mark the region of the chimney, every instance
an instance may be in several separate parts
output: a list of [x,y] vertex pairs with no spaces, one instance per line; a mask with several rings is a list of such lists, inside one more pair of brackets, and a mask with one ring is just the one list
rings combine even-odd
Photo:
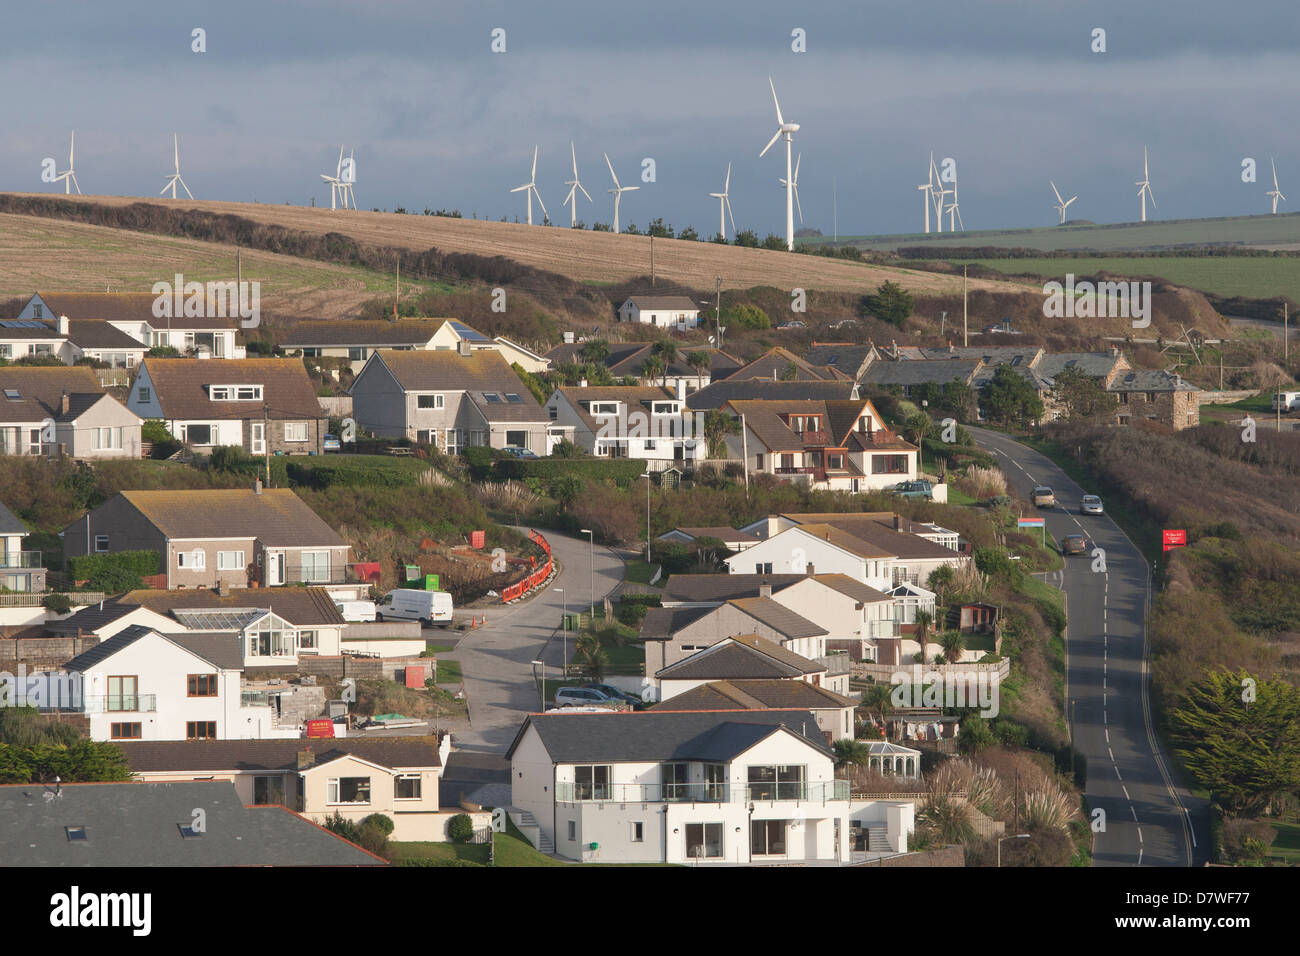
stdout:
[[895,532],[902,532],[902,520],[899,514],[895,513],[893,516],[893,524]]
[[808,562],[806,568],[807,576],[811,577],[815,576],[815,567],[812,562]]
[[56,330],[58,334],[63,335],[69,334],[69,318],[65,315],[60,315],[57,320],[56,325]]
[[315,761],[314,755],[310,748],[297,752],[297,770],[302,771],[308,769],[314,765]]
[[769,581],[763,581],[759,587],[759,597],[766,598],[772,598],[772,587]]
[[471,346],[468,340],[458,340],[458,353],[463,357],[467,357],[471,355]]
[[258,495],[262,494],[262,482],[260,477],[255,479],[253,487],[254,493]]
[[675,382],[675,396],[677,401],[684,402],[686,397],[686,390],[687,384],[684,378],[678,378]]
[[579,387],[584,389],[588,387],[588,380],[584,378],[579,381]]
[[65,416],[69,414],[70,408],[70,397],[66,390],[62,392],[60,400],[60,415]]

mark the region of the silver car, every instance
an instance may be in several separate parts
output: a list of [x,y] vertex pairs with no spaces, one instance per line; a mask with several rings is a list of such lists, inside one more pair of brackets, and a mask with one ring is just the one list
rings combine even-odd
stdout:
[[1085,495],[1081,497],[1080,514],[1091,515],[1102,515],[1104,511],[1101,499],[1095,495]]

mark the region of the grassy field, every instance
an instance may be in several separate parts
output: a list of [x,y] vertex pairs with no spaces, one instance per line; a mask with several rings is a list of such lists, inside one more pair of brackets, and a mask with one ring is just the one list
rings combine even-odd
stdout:
[[1270,850],[1269,859],[1278,861],[1291,866],[1300,865],[1300,824],[1274,821],[1269,821],[1271,826],[1277,829],[1278,834]]

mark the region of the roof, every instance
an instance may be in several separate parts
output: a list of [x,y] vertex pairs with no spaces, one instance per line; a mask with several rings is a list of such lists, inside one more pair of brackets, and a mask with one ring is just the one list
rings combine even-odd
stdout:
[[[710,360],[708,374],[713,381],[733,373],[742,363],[730,355],[715,348],[699,346],[684,346],[678,348],[675,357],[670,361],[665,375],[669,377],[694,377],[702,375],[686,361],[689,355],[698,352],[707,354]],[[644,342],[608,342],[609,355],[602,362],[614,377],[630,376],[640,378],[640,366],[652,353],[655,344]],[[588,343],[564,343],[553,348],[544,356],[555,365],[583,362],[580,352]]]
[[[71,420],[106,394],[91,368],[84,366],[10,366],[0,367],[0,421],[13,422],[39,421],[52,417],[57,421]],[[66,416],[61,413],[61,398],[66,393],[70,396],[70,405],[75,411]]]
[[625,761],[651,762],[679,760],[728,761],[784,727],[823,755],[830,752],[810,710],[765,710],[736,712],[678,712],[653,710],[639,712],[587,713],[550,713],[529,715],[507,753],[508,759],[530,726],[534,729],[554,762]]
[[445,321],[441,319],[401,319],[396,321],[380,320],[331,320],[298,322],[282,336],[281,345],[288,348],[317,346],[338,347],[422,346],[428,343]]
[[1040,346],[956,346],[951,345],[936,347],[922,347],[918,349],[922,360],[968,360],[979,359],[990,365],[1011,364],[1017,367],[1026,366],[1035,367],[1045,354]]
[[1038,372],[1048,378],[1053,378],[1067,368],[1074,368],[1091,378],[1103,378],[1109,376],[1114,369],[1124,361],[1122,354],[1111,351],[1103,352],[1070,352],[1045,354],[1034,367]]
[[805,579],[805,574],[740,574],[711,573],[707,574],[672,574],[664,587],[662,597],[664,601],[683,602],[710,602],[719,603],[735,598],[757,596],[762,585],[770,584],[774,593]]
[[0,321],[0,339],[11,341],[33,340],[40,341],[62,341],[67,337],[59,332],[49,323],[41,320],[27,320],[5,319]]
[[144,352],[148,347],[121,330],[105,321],[96,319],[70,319],[68,339],[81,349],[113,349],[139,351]]
[[441,766],[437,737],[430,735],[417,736],[355,737],[332,739],[263,739],[184,741],[137,741],[119,742],[132,773],[258,771],[297,770],[298,753],[306,751],[312,752],[318,765],[345,755],[352,755],[391,769],[420,767],[433,768]]
[[814,574],[815,580],[853,599],[857,602],[865,604],[885,602],[890,600],[889,596],[867,585],[848,575],[839,573]]
[[823,636],[828,633],[826,629],[767,597],[734,598],[726,602],[786,637],[792,639]]
[[64,666],[64,670],[84,672],[149,635],[154,635],[178,645],[218,668],[228,670],[241,670],[243,665],[239,638],[234,634],[200,633],[163,635],[146,626],[134,625],[127,628],[70,660]]
[[857,701],[801,680],[779,679],[754,679],[750,680],[719,680],[693,688],[656,705],[655,711],[710,710],[750,710],[776,708],[795,708],[813,710],[833,708],[838,709],[857,706]]
[[[70,320],[97,319],[106,321],[141,322],[156,328],[166,326],[169,320],[156,318],[152,309],[159,296],[152,293],[50,293],[37,291],[36,293],[49,308],[54,316],[68,316]],[[236,328],[235,318],[206,318],[187,316],[175,316],[170,321],[170,327],[176,329],[215,329]]]
[[1150,392],[1171,391],[1194,392],[1200,389],[1187,382],[1179,375],[1160,370],[1122,370],[1108,386],[1106,390],[1112,392]]
[[848,400],[855,397],[858,388],[852,379],[822,380],[774,380],[760,378],[744,379],[729,376],[721,381],[716,381],[686,397],[686,405],[693,410],[706,410],[720,408],[728,402],[746,400],[806,401]]
[[27,535],[29,531],[20,519],[2,503],[0,503],[0,535]]
[[[585,387],[561,386],[558,390],[589,430],[594,434],[600,432],[605,418],[593,416],[588,409],[591,402],[620,402],[627,406],[625,416],[636,410],[647,410],[652,402],[677,402],[673,389],[657,386],[591,386]],[[653,429],[653,425],[647,421],[646,428]],[[631,424],[624,421],[625,430]]]
[[674,310],[698,312],[700,307],[697,303],[688,296],[682,295],[635,295],[629,297],[624,304],[632,303],[642,310]]
[[[0,786],[0,815],[7,823],[0,830],[0,857],[12,866],[318,866],[385,865],[385,861],[282,807],[244,807],[231,781],[195,781],[160,784],[146,783],[22,784]],[[180,828],[193,822],[195,807],[203,808],[205,829],[199,836],[185,837]],[[85,840],[69,839],[70,827],[84,827]]]
[[855,513],[799,514],[783,514],[800,528],[825,538],[824,529],[832,528],[832,543],[850,546],[850,539],[836,536],[837,531],[876,549],[876,553],[863,556],[878,556],[882,553],[904,559],[952,559],[958,556],[952,549],[908,531],[893,531],[892,524],[883,523],[879,513]]
[[[302,360],[293,358],[267,359],[195,359],[164,358],[144,360],[141,367],[147,371],[165,419],[172,420],[211,419],[240,420],[252,418],[261,419],[264,413],[272,420],[293,419],[322,419],[326,417]],[[211,401],[209,387],[214,385],[263,385],[263,401]]]
[[862,558],[875,558],[898,557],[897,552],[889,548],[885,548],[857,533],[860,529],[855,527],[852,534],[838,525],[827,523],[808,523],[799,525],[798,529],[817,538],[824,540],[841,549]]
[[725,542],[746,542],[753,543],[760,540],[757,536],[726,526],[686,527],[679,527],[672,529],[693,539],[704,538],[714,538]]
[[730,637],[663,668],[654,675],[656,679],[688,680],[693,679],[711,680],[736,678],[749,679],[779,679],[800,678],[806,675],[826,672],[825,666],[754,634],[747,634]]
[[110,600],[84,607],[67,618],[49,622],[46,626],[51,633],[62,634],[74,634],[78,631],[93,632],[136,610],[138,606],[122,604],[117,600]]
[[792,365],[794,369],[793,380],[833,380],[845,378],[852,380],[853,375],[828,366],[817,366],[785,348],[775,347],[728,375],[728,380],[739,381],[756,378],[780,380],[788,376]]
[[640,640],[669,640],[680,630],[713,611],[715,607],[648,607],[639,632]]
[[145,589],[128,592],[118,599],[119,605],[144,607],[162,614],[194,609],[213,610],[228,610],[254,608],[268,609],[294,625],[340,625],[345,622],[327,589],[316,587],[275,587],[254,589],[242,588],[223,595],[212,589],[158,590]]
[[826,367],[831,367],[855,377],[867,359],[876,352],[872,344],[842,343],[815,344],[804,353],[804,359],[811,364]]
[[941,384],[954,380],[969,384],[982,364],[979,358],[968,360],[906,361],[883,361],[871,363],[862,375],[862,382],[879,386],[899,385],[906,386],[933,383]]
[[[549,422],[549,416],[499,352],[494,349],[476,349],[467,357],[454,350],[387,351],[374,354],[368,363],[383,363],[404,391],[464,392],[489,422]],[[358,383],[364,379],[367,369],[358,375]]]
[[[272,546],[303,547],[344,547],[348,543],[290,489],[190,489],[186,490],[162,490],[124,491],[118,494],[170,539],[254,538]],[[78,519],[70,528],[84,526],[84,519]]]

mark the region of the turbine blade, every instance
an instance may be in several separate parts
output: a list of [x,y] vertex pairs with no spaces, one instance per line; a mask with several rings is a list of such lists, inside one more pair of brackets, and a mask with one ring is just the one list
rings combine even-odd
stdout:
[[621,187],[621,191],[635,191],[640,188],[637,186],[630,187]]
[[178,176],[177,179],[179,183],[185,190],[190,199],[193,200],[194,198],[188,187],[184,182],[183,179]]
[[336,178],[341,177],[341,166],[344,148],[341,144],[340,151],[338,161],[336,167]]
[[798,175],[801,159],[801,153],[797,155],[792,181],[797,188]]
[[1064,202],[1059,191],[1055,185],[1054,182],[1049,180],[1053,190],[1058,202]]
[[592,199],[585,189],[580,183],[576,184],[578,189],[581,190],[588,200],[590,202],[594,201]]
[[729,161],[727,169],[726,177],[724,181],[724,194],[728,193],[729,189],[729,181],[731,169],[731,164]]
[[532,191],[542,209],[544,217],[548,217],[548,213],[538,190],[533,185]]
[[729,202],[729,197],[724,197],[724,201],[726,205],[728,216],[732,225],[733,235],[736,231],[734,220],[734,216]]
[[759,158],[762,158],[766,153],[777,141],[781,135],[782,131],[778,127],[778,129],[772,138],[759,154]]
[[796,207],[798,208],[799,218],[801,223],[803,222],[803,218],[801,209],[801,205],[797,188],[797,184],[792,183],[791,188],[794,196]]
[[532,166],[531,181],[535,181],[536,167],[537,160],[538,156],[538,146],[535,145],[533,161]]
[[775,105],[778,122],[779,125],[784,125],[784,123],[772,79],[769,75],[769,81]]
[[608,156],[607,153],[603,153],[604,157],[605,158],[613,181],[616,187],[620,185]]
[[578,180],[578,174],[576,164],[576,149],[572,140],[571,143],[571,152],[573,163],[574,180]]

